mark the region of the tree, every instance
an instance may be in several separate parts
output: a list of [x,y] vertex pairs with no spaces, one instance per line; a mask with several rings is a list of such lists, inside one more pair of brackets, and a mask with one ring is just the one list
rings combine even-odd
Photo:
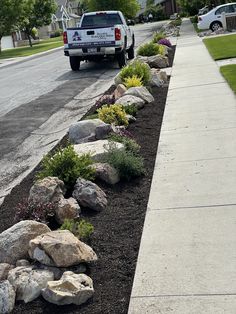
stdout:
[[[206,5],[211,5],[216,6],[222,4],[226,2],[225,0],[191,0],[193,1],[185,0],[177,0],[178,4],[181,9],[182,13],[186,14],[191,16],[197,14],[199,9],[205,6]],[[226,1],[229,2],[231,1]]]
[[153,17],[154,20],[162,20],[166,18],[165,11],[164,13],[164,9],[160,4],[154,5],[156,4],[151,4],[151,0],[150,3],[150,5],[147,5],[145,10],[144,15],[147,16],[151,13]]
[[117,10],[122,11],[122,12],[126,17],[131,18],[135,17],[139,9],[139,4],[137,0],[98,0],[100,1],[94,0],[89,0],[88,3],[89,10],[92,11],[112,10]]
[[24,13],[21,17],[20,22],[20,29],[25,32],[29,40],[29,43],[32,48],[32,44],[31,37],[33,28],[37,28],[41,27],[45,25],[50,25],[51,21],[52,14],[56,12],[57,6],[54,0],[25,0],[24,5]]
[[19,21],[23,8],[24,0],[1,0],[0,5],[0,54],[1,52],[1,40],[3,36],[10,35],[11,33],[16,27]]

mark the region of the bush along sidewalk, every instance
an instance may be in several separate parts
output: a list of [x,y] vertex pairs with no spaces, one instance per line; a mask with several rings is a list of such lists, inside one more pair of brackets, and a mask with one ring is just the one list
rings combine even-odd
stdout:
[[[130,130],[135,130],[136,119],[142,120],[142,109],[155,107],[162,89],[166,89],[168,85],[168,78],[166,73],[160,69],[168,65],[168,56],[171,46],[163,34],[155,34],[153,42],[139,48],[143,55],[137,57],[134,61],[122,69],[115,78],[110,94],[100,98],[86,117],[69,128],[68,143],[49,154],[45,156],[35,177],[35,181],[29,192],[28,198],[23,200],[17,207],[15,215],[15,225],[0,234],[0,264],[0,279],[4,280],[0,287],[0,297],[3,302],[2,308],[7,309],[6,313],[12,311],[15,305],[15,300],[22,300],[27,303],[32,301],[41,295],[50,304],[62,305],[71,304],[80,305],[84,303],[92,304],[92,297],[96,298],[92,279],[89,275],[92,269],[96,270],[100,255],[103,259],[103,250],[95,252],[92,245],[98,235],[102,235],[103,247],[107,246],[106,237],[112,237],[112,233],[108,235],[104,227],[104,223],[100,221],[101,217],[106,221],[107,207],[111,206],[113,192],[117,189],[121,194],[123,185],[127,188],[142,185],[147,173],[145,159],[142,155],[142,148],[135,140],[134,135]],[[105,282],[94,282],[97,288],[106,284]],[[123,219],[122,227],[126,227],[127,221]],[[106,223],[114,223],[111,216]],[[164,109],[165,96],[161,101]],[[82,307],[79,311],[86,311],[86,307]],[[91,221],[95,222],[98,229],[94,227]],[[109,265],[109,255],[105,263]],[[23,284],[27,279],[28,287]],[[148,187],[152,178],[148,178]],[[98,268],[99,274],[104,271]],[[132,277],[128,280],[132,285]],[[126,295],[126,303],[130,296]],[[134,241],[139,242],[139,237]],[[158,44],[162,40],[164,44]],[[152,96],[153,91],[156,98]],[[116,273],[112,272],[114,278]]]

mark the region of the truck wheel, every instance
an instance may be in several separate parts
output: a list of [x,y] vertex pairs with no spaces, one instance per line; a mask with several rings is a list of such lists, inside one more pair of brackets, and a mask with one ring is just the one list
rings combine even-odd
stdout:
[[72,70],[74,71],[78,71],[80,68],[80,63],[81,61],[79,57],[75,56],[71,56],[69,57],[70,61],[70,65]]
[[135,55],[134,49],[135,41],[134,36],[133,39],[131,47],[128,49],[128,56],[129,60],[134,59]]
[[119,67],[121,68],[127,65],[126,51],[124,49],[117,57]]

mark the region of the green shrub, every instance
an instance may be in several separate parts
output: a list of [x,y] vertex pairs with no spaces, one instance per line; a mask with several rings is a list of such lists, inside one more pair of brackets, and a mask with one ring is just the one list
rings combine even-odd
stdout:
[[85,179],[91,180],[94,178],[95,170],[91,167],[92,163],[91,155],[86,154],[79,156],[76,153],[72,145],[70,145],[63,149],[59,149],[54,155],[47,155],[43,158],[42,165],[42,170],[38,173],[37,178],[42,179],[48,176],[53,176],[57,177],[62,180],[65,184],[67,188],[72,188],[76,182],[77,178],[81,177]]
[[106,105],[102,106],[101,108],[97,110],[98,114],[98,118],[105,122],[105,123],[118,125],[118,126],[122,125],[127,126],[128,124],[128,119],[127,119],[125,110],[124,110],[122,105],[115,104],[110,106]]
[[165,34],[161,32],[157,33],[158,32],[154,33],[153,37],[153,41],[154,43],[158,43],[159,40],[162,39],[166,38]]
[[131,178],[141,176],[145,174],[144,163],[142,157],[136,155],[130,151],[126,150],[118,150],[115,146],[115,145],[110,144],[108,151],[104,156],[104,161],[110,164],[115,168],[116,168],[119,173],[120,177],[125,180],[130,180]]
[[132,152],[134,155],[138,155],[138,154],[140,150],[140,146],[136,141],[132,139],[127,137],[128,136],[123,136],[118,134],[112,133],[108,138],[108,140],[115,142],[118,142],[124,144],[126,151]]
[[132,75],[134,76],[125,78],[124,83],[124,84],[127,88],[128,89],[132,87],[135,87],[142,86],[142,79],[137,76],[138,75]]
[[182,22],[182,21],[179,17],[179,19],[174,20],[170,22],[170,24],[177,27],[177,26],[181,26]]
[[162,46],[152,42],[148,43],[147,43],[139,47],[137,54],[143,56],[151,56],[160,54],[164,55],[164,50]]
[[128,114],[134,116],[136,116],[138,109],[136,105],[134,104],[129,105],[123,106],[124,109],[127,115]]
[[80,221],[76,221],[72,219],[65,219],[64,223],[63,224],[60,228],[62,230],[68,230],[81,240],[85,240],[83,241],[89,240],[94,231],[94,228],[92,224],[82,219]]
[[120,72],[120,77],[123,82],[125,82],[125,79],[129,77],[131,77],[135,75],[141,79],[143,84],[144,85],[148,85],[149,82],[151,78],[151,74],[150,67],[145,63],[140,62],[140,61],[137,60],[130,64],[125,67],[124,66]]

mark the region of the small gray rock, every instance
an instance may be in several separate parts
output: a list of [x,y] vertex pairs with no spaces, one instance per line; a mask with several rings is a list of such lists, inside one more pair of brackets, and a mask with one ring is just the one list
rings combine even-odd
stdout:
[[30,266],[30,262],[29,261],[25,259],[20,259],[22,260],[18,260],[16,263],[16,267],[25,266]]
[[119,182],[120,181],[120,177],[118,171],[108,163],[94,163],[93,166],[94,167],[96,172],[95,173],[96,178],[97,178],[109,184],[113,185]]
[[95,130],[95,138],[98,140],[102,140],[107,138],[108,136],[113,130],[112,126],[109,124],[105,124],[98,126]]
[[144,107],[145,102],[142,98],[132,95],[125,94],[125,95],[120,98],[116,101],[116,104],[120,104],[124,106],[136,105],[138,109],[140,109]]
[[74,186],[73,196],[78,202],[81,206],[86,207],[92,209],[96,211],[100,211],[106,208],[107,204],[107,200],[106,195],[103,190],[99,188],[96,184],[88,180],[87,180],[81,178],[77,179],[75,187]]
[[0,313],[3,314],[7,314],[11,312],[14,308],[15,302],[15,298],[16,296],[15,291],[13,287],[8,280],[6,280],[0,282]]

